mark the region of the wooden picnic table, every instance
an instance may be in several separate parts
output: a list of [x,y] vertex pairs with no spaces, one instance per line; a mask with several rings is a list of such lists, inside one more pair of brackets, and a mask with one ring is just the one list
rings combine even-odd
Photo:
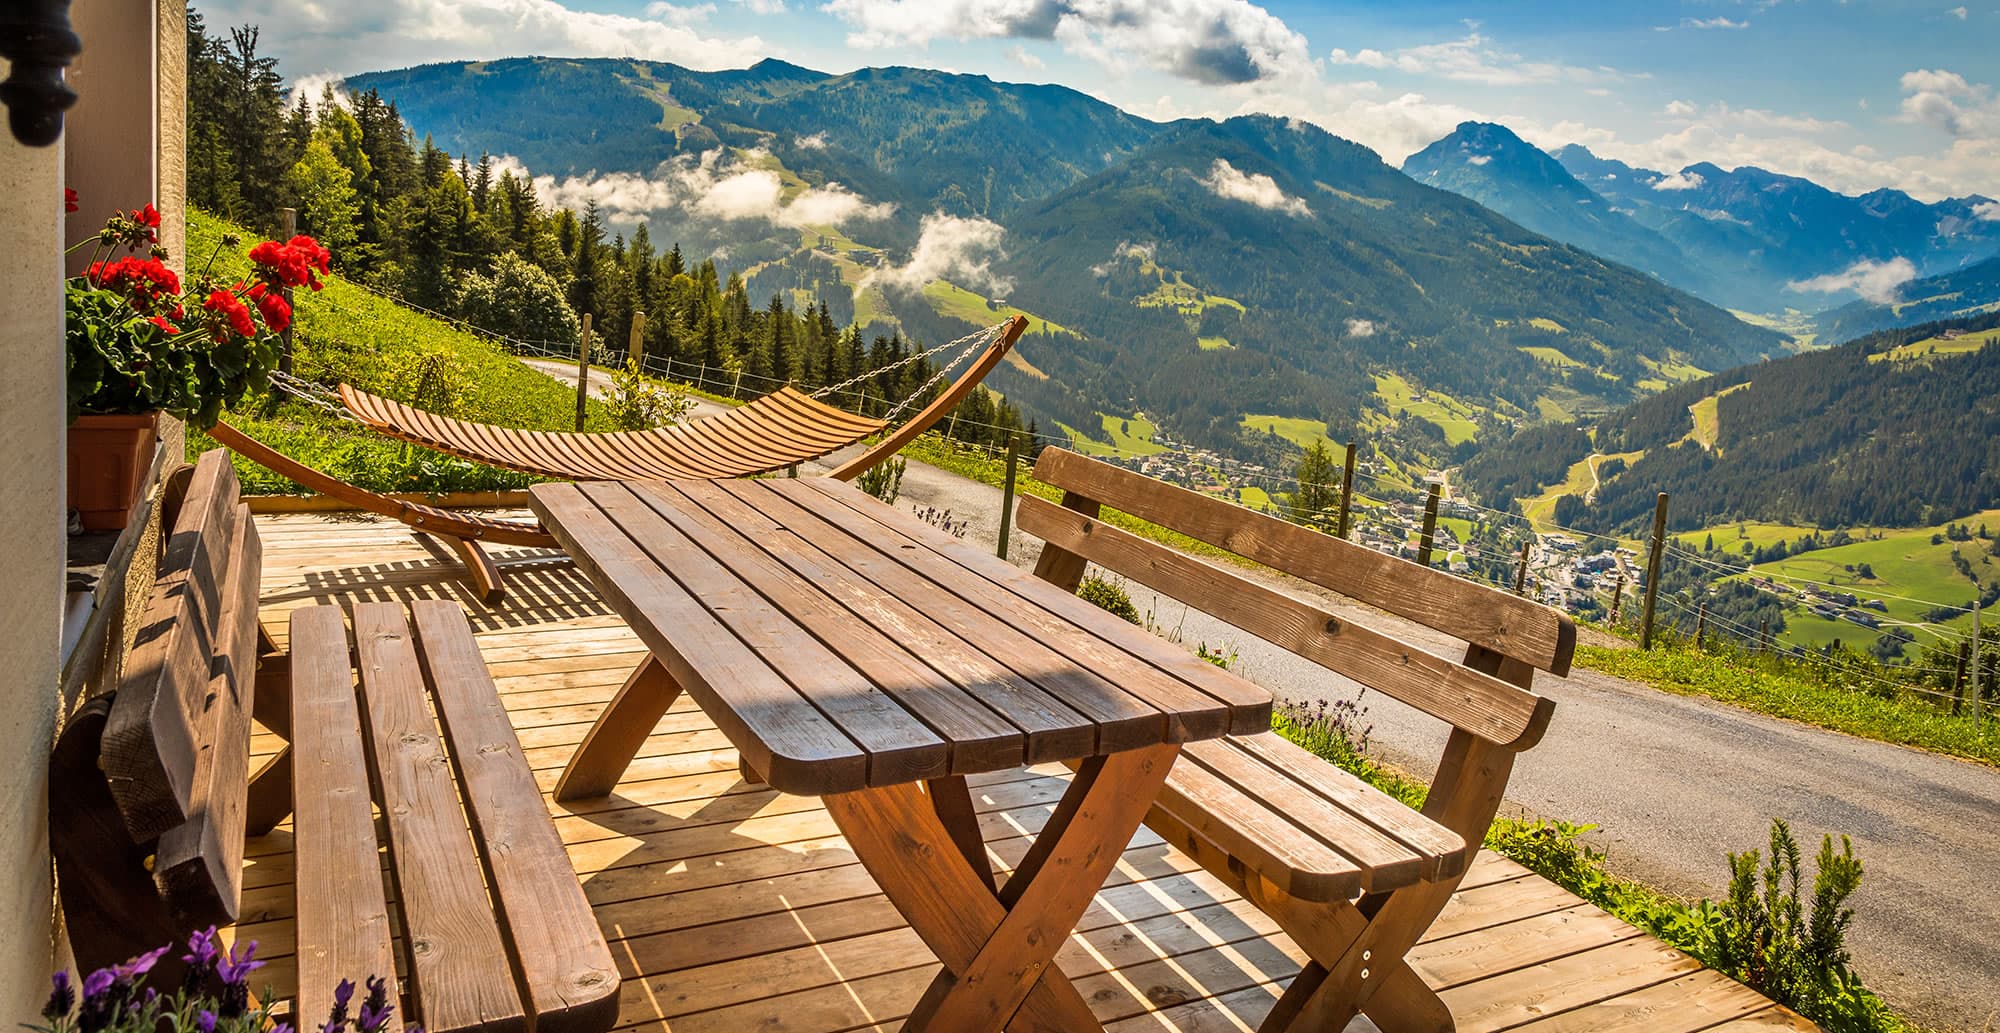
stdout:
[[[531,488],[531,506],[651,652],[599,718],[556,786],[558,800],[608,794],[674,698],[685,688],[741,753],[745,765],[780,791],[821,797],[854,852],[944,966],[908,1018],[910,1030],[1101,1029],[1053,959],[1158,796],[1182,743],[1269,729],[1269,693],[841,482],[823,478],[721,481],[545,484]],[[965,775],[1069,761],[1078,773],[1025,858],[1003,885],[994,876],[975,820]]]

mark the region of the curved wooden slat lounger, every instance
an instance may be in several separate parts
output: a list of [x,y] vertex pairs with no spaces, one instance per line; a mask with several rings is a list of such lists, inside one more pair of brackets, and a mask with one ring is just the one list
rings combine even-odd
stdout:
[[[560,480],[635,480],[724,479],[768,473],[829,454],[885,428],[884,422],[839,410],[788,387],[721,414],[658,430],[608,433],[571,433],[526,431],[446,418],[341,384],[341,399],[356,420],[387,436],[493,466]],[[499,569],[480,548],[482,542],[557,549],[557,541],[536,523],[482,517],[418,504],[360,488],[297,462],[220,421],[209,432],[220,444],[308,489],[402,522],[416,531],[444,539],[460,557],[481,600],[492,605],[505,596]],[[849,481],[888,458],[932,426],[974,390],[1026,332],[1027,318],[1016,316],[947,391],[867,451],[831,471],[831,477]]]

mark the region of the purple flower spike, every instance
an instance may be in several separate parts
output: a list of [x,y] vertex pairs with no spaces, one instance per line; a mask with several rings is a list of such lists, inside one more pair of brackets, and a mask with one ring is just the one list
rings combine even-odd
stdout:
[[111,969],[98,969],[86,977],[82,985],[82,994],[86,1002],[104,995],[116,982],[116,973]]
[[368,995],[358,1012],[356,1026],[360,1033],[377,1033],[386,1027],[393,1013],[394,1008],[389,999],[387,979],[371,975],[367,980]]
[[226,958],[218,965],[218,973],[225,984],[232,987],[242,987],[246,985],[249,974],[256,969],[264,966],[265,962],[253,960],[257,945],[254,940],[242,946],[240,951],[235,947],[231,948]]
[[140,981],[154,968],[157,963],[169,950],[170,946],[163,946],[156,949],[137,956],[114,968],[114,978],[118,981],[136,985]]
[[180,958],[190,966],[191,980],[198,981],[214,971],[221,952],[217,940],[217,928],[212,925],[206,929],[191,934],[187,942],[188,951]]
[[214,1033],[217,1023],[217,1016],[213,1011],[203,1010],[196,1016],[195,1024],[200,1033]]
[[293,1027],[287,1022],[280,1021],[274,1024],[266,1033],[293,1033]]
[[335,1014],[343,1015],[348,1007],[357,985],[350,979],[342,979],[337,985],[333,995]]
[[71,983],[70,973],[66,970],[61,970],[52,975],[52,991],[42,1012],[44,1018],[53,1021],[69,1015],[75,1004],[75,991]]

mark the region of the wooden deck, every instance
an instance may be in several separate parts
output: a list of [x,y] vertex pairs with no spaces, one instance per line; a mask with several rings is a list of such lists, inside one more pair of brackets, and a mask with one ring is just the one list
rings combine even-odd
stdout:
[[[736,751],[685,698],[659,724],[614,797],[590,804],[549,806],[624,973],[620,1027],[673,1032],[895,1030],[938,966],[858,864],[817,802],[747,785],[736,776]],[[1485,853],[1411,961],[1453,1010],[1461,1031],[1584,1031],[1811,1030],[1811,1024],[1503,858]],[[446,553],[421,546],[400,524],[345,514],[259,516],[265,546],[263,616],[282,644],[288,610],[313,603],[445,597],[466,604],[528,757],[545,792],[609,696],[645,654],[575,569],[563,562],[522,563],[540,553],[498,552],[510,575],[511,601],[494,609],[476,603]],[[1253,1031],[1303,957],[1262,915],[1149,832],[1141,830],[1060,957],[1062,967],[1112,1030]],[[281,995],[293,981],[290,832],[284,827],[250,844],[240,938],[255,939],[271,964],[259,974]],[[989,849],[1003,868],[1015,863],[1061,793],[1067,773],[1056,767],[975,779],[974,795]],[[276,740],[260,735],[252,752],[270,753]]]

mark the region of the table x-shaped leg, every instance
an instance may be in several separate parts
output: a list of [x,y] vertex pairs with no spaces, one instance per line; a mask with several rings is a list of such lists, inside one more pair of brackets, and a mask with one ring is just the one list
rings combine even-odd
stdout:
[[655,656],[648,654],[608,703],[561,774],[552,793],[557,802],[608,796],[682,689]]
[[944,1033],[1009,1030],[1015,1033],[1069,1033],[1102,1028],[1067,977],[1053,964],[1056,955],[1132,838],[1166,778],[1180,746],[1169,743],[1086,760],[1022,863],[997,894],[940,819],[938,806],[914,783],[827,796],[824,802],[853,851],[944,967],[911,1012],[905,1030]]

